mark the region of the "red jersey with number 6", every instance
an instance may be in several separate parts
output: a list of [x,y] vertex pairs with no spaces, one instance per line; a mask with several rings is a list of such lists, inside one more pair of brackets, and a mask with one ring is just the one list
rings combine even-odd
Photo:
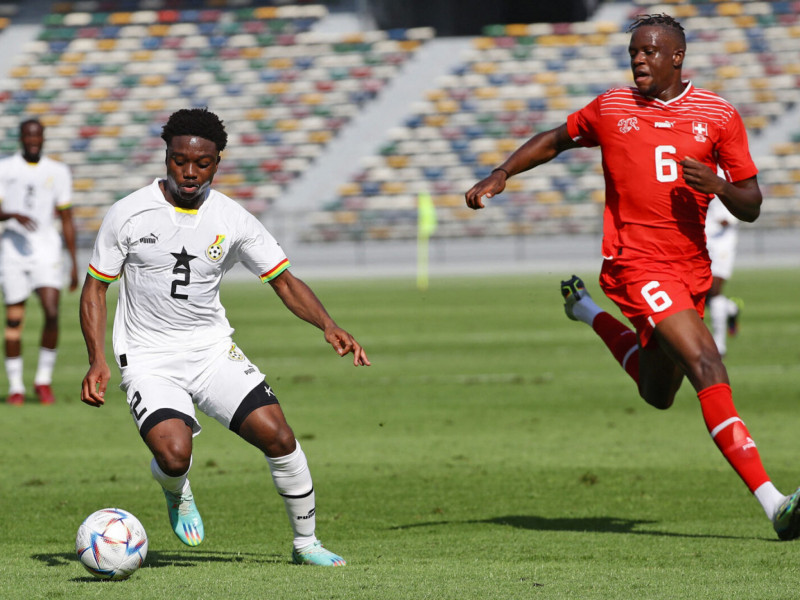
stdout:
[[669,101],[646,97],[633,87],[609,90],[567,118],[567,130],[574,141],[588,147],[600,146],[606,186],[602,252],[605,258],[664,260],[706,258],[704,226],[708,204],[712,196],[696,192],[684,182],[679,162],[689,156],[715,170],[719,164],[729,181],[740,181],[756,175],[758,171],[750,156],[746,132],[741,117],[734,107],[716,94],[687,83],[681,95]]

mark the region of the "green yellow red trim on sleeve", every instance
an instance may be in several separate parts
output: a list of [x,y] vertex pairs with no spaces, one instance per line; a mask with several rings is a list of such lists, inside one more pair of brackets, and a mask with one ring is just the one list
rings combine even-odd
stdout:
[[88,274],[94,278],[98,280],[106,283],[110,283],[119,279],[120,275],[112,276],[114,275],[108,275],[101,272],[96,269],[90,264],[88,270]]
[[270,281],[279,275],[284,271],[291,266],[287,258],[285,258],[276,266],[272,269],[260,275],[261,283],[265,283]]

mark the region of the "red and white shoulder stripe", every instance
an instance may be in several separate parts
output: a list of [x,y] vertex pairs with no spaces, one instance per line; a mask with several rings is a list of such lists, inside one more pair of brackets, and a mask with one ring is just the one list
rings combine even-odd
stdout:
[[711,121],[721,126],[725,125],[736,112],[734,107],[728,102],[715,93],[701,88],[695,88],[690,83],[685,92],[678,97],[666,102],[644,96],[634,87],[612,89],[599,96],[600,114],[604,116],[632,116],[663,115],[665,111],[676,113],[688,119]]
[[713,121],[723,127],[734,115],[736,111],[732,104],[715,93],[701,88],[694,88],[683,102],[677,104],[674,108],[677,112],[684,114],[688,118],[698,120],[705,118]]

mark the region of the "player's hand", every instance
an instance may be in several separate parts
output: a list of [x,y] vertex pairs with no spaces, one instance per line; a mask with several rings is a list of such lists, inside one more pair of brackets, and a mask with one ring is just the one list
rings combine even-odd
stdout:
[[715,171],[704,164],[691,157],[687,157],[679,163],[683,169],[683,176],[684,180],[690,187],[699,192],[714,195],[718,195],[722,190],[722,185],[726,181],[716,175]]
[[475,184],[465,195],[466,202],[467,206],[473,209],[479,209],[484,208],[483,197],[490,198],[497,194],[501,193],[505,188],[507,176],[502,170],[496,170],[487,177]]
[[29,217],[22,214],[16,213],[12,216],[24,227],[30,231],[36,231],[37,227],[36,221]]
[[79,283],[78,278],[77,266],[74,263],[71,268],[70,274],[70,278],[69,291],[74,292],[77,288]]
[[107,364],[104,360],[101,364],[91,366],[83,380],[81,391],[81,401],[91,406],[98,407],[102,406],[105,402],[104,397],[110,377],[110,370]]
[[347,331],[335,326],[325,330],[324,334],[326,339],[340,356],[344,356],[351,352],[354,356],[353,362],[354,366],[370,366],[371,364],[367,356],[365,351],[357,341]]

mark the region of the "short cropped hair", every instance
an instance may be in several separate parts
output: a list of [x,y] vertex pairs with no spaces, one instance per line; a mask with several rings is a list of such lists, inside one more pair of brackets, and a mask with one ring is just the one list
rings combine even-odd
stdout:
[[227,146],[227,135],[223,123],[216,114],[205,108],[193,108],[189,109],[180,109],[172,114],[162,129],[162,139],[169,145],[175,136],[196,136],[213,142],[216,146],[219,153]]
[[680,23],[672,17],[664,13],[659,14],[648,14],[638,15],[634,21],[628,27],[627,32],[631,33],[641,27],[650,26],[657,26],[671,31],[682,44],[685,48],[686,41],[684,29]]
[[29,118],[20,123],[19,130],[21,134],[25,127],[32,124],[38,125],[44,131],[44,127],[40,120],[36,118]]

